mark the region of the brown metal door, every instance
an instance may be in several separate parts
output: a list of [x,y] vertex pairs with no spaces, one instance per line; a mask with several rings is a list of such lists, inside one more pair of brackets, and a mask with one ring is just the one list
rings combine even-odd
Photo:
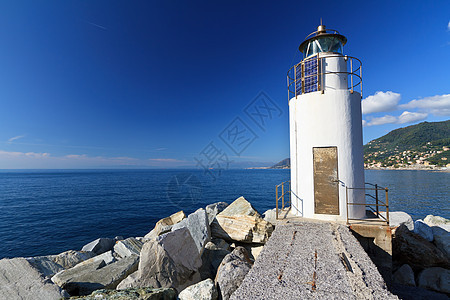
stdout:
[[314,192],[315,214],[322,214],[339,215],[338,167],[337,156],[337,147],[313,147],[314,175]]

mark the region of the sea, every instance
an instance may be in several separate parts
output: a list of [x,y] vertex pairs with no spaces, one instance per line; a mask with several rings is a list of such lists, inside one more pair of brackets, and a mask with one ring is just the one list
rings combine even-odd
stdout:
[[[116,237],[143,236],[150,231],[158,220],[181,210],[188,214],[209,204],[221,201],[230,203],[242,195],[261,213],[275,207],[275,185],[290,179],[290,171],[277,169],[213,170],[173,170],[0,170],[0,258],[15,257],[24,257],[57,254],[67,250],[79,250],[86,244],[100,237]],[[389,202],[391,211],[405,211],[415,219],[423,218],[429,214],[450,218],[450,173],[441,172],[406,170],[365,170],[366,182],[376,183],[389,189]]]

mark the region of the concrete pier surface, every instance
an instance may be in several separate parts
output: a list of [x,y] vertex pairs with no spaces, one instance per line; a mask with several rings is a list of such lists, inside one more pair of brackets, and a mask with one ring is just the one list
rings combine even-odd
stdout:
[[346,226],[334,223],[307,221],[288,221],[288,223],[279,222],[275,230],[250,271],[230,299],[399,299],[389,292],[383,279],[376,267],[362,247]]

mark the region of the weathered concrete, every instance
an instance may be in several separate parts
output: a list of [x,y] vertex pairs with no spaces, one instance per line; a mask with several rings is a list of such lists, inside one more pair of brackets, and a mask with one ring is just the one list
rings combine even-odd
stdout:
[[274,232],[242,283],[230,299],[398,299],[387,290],[386,285],[373,262],[346,226],[320,222],[309,222],[302,221],[288,224],[278,223]]

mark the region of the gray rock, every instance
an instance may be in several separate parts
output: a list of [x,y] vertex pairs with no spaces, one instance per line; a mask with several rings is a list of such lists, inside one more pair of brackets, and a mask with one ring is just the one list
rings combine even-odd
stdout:
[[131,275],[118,285],[117,289],[123,289],[133,287],[152,287],[156,288],[163,287],[172,287],[180,291],[184,288],[200,281],[200,275],[197,271],[201,264],[201,258],[199,255],[197,247],[187,228],[182,228],[159,236],[156,240],[151,240],[145,243],[141,251],[138,272]]
[[106,238],[100,238],[98,239],[93,241],[89,243],[84,246],[83,247],[81,251],[91,251],[98,255],[110,250],[112,250],[114,245],[114,239]]
[[153,230],[152,230],[147,234],[143,237],[148,240],[156,238],[156,237],[165,233],[170,232],[173,225],[176,224],[186,218],[186,217],[183,211],[180,211],[168,217],[162,219],[157,222]]
[[62,270],[70,268],[81,262],[93,257],[95,254],[92,252],[83,252],[70,250],[65,252],[55,255],[42,256],[25,258],[46,277],[51,277]]
[[188,287],[181,292],[178,296],[180,300],[214,300],[218,299],[218,293],[213,281],[209,278],[196,284]]
[[427,268],[437,266],[450,267],[450,264],[445,255],[432,243],[428,241],[421,236],[409,231],[405,225],[402,225],[397,228],[392,242],[393,260],[403,264],[408,264],[413,267],[422,268]]
[[188,229],[191,235],[194,240],[198,250],[199,255],[202,254],[205,246],[211,239],[211,235],[210,228],[207,215],[204,209],[201,208],[191,214],[185,219],[174,225],[171,230],[172,231],[185,227]]
[[424,220],[425,223],[431,227],[434,226],[446,225],[450,225],[450,220],[444,218],[439,216],[429,215],[427,215]]
[[205,249],[202,255],[202,264],[199,270],[201,277],[201,279],[205,279],[209,278],[214,279],[216,276],[217,271],[224,257],[230,253],[229,248],[227,249],[220,248],[211,242],[206,244]]
[[103,261],[105,265],[108,265],[117,261],[116,257],[114,256],[112,251],[108,251],[106,252],[101,254],[93,257],[76,265],[75,267],[80,266],[84,266],[88,265],[92,263],[102,262]]
[[414,233],[415,233],[421,236],[427,240],[431,242],[434,239],[432,229],[425,223],[421,220],[417,220],[414,224]]
[[434,239],[434,243],[437,247],[440,250],[445,254],[448,260],[450,260],[450,232],[447,231],[441,227],[435,226],[433,226],[432,229]]
[[93,261],[87,264],[86,263],[82,263],[70,269],[61,272],[52,277],[52,281],[62,288],[69,292],[72,296],[87,295],[98,289],[115,289],[120,282],[137,269],[139,260],[139,256],[131,255],[108,265],[102,260]]
[[116,242],[124,239],[124,237],[122,236],[117,236],[115,237],[114,238],[114,239]]
[[273,225],[263,219],[260,215],[244,197],[241,197],[237,199],[224,210],[216,216],[216,219],[211,224],[212,237],[221,238],[230,241],[236,241],[248,243],[265,243],[270,236],[273,230]]
[[449,294],[450,292],[450,270],[438,267],[429,268],[424,270],[419,274],[418,281],[418,286],[421,287]]
[[414,277],[414,273],[412,269],[408,264],[403,264],[393,275],[393,280],[397,283],[404,285],[412,286],[416,286]]
[[216,216],[218,214],[224,210],[228,205],[226,202],[218,202],[206,206],[206,212],[208,216],[209,225],[210,224],[211,224]]
[[276,219],[276,208],[272,209],[270,209],[263,213],[264,219],[266,221],[270,223],[275,224],[277,220]]
[[109,290],[103,289],[94,291],[91,295],[75,298],[81,300],[100,300],[104,299],[113,300],[144,300],[142,299],[151,300],[177,300],[177,293],[174,289],[170,288],[158,288],[156,289],[147,287],[145,288],[132,288],[118,291],[114,290]]
[[[400,211],[396,211],[392,212],[389,212],[389,221],[390,227],[397,227],[403,224],[411,231],[415,230],[414,229],[414,222],[411,216],[408,214],[404,212]],[[385,218],[386,218],[386,212],[380,212],[381,215]]]
[[228,300],[236,289],[237,289],[242,282],[244,278],[251,268],[252,267],[252,263],[245,248],[239,246],[235,249],[225,257],[222,262],[217,273],[216,282],[218,288],[223,300]]
[[228,244],[225,240],[218,238],[213,238],[211,242],[219,249],[221,249],[226,250],[231,252],[230,244]]
[[124,240],[117,241],[113,248],[115,253],[116,253],[123,258],[128,256],[135,255],[139,255],[143,244],[142,242],[133,237],[131,237]]
[[59,299],[63,297],[68,297],[69,295],[59,287],[43,277],[39,270],[34,267],[30,262],[23,258],[15,258],[11,259],[4,259],[0,260],[0,299],[10,300],[11,299],[28,299],[33,300],[38,298],[41,299]]

